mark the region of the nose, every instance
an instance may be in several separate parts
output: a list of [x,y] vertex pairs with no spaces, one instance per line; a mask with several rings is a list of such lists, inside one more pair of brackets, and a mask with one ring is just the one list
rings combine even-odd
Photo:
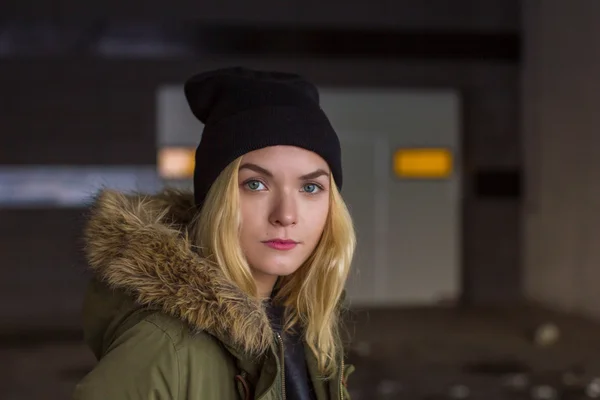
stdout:
[[292,226],[297,223],[298,213],[296,201],[294,197],[291,193],[281,193],[275,200],[272,211],[270,214],[270,223],[277,226]]

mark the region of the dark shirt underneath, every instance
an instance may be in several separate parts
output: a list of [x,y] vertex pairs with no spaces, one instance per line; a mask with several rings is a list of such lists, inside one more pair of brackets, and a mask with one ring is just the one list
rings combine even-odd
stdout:
[[284,345],[284,358],[286,398],[290,400],[316,400],[306,361],[303,343],[300,335],[296,333],[282,333],[284,321],[284,307],[271,305],[271,302],[267,302],[266,307],[267,313],[273,330],[281,335]]

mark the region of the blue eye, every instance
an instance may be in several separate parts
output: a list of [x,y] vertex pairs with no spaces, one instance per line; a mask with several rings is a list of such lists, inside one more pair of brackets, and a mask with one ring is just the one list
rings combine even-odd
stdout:
[[312,194],[316,193],[321,189],[318,185],[314,184],[307,184],[303,186],[303,191],[307,193]]
[[263,183],[257,180],[251,180],[246,183],[246,185],[251,191],[255,191],[264,190],[265,188]]

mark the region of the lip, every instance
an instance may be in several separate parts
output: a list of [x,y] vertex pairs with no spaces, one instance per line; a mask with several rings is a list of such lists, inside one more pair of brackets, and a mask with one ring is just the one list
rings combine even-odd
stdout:
[[275,239],[271,240],[262,242],[269,247],[278,250],[290,250],[294,248],[298,245],[298,242],[292,240],[286,239]]

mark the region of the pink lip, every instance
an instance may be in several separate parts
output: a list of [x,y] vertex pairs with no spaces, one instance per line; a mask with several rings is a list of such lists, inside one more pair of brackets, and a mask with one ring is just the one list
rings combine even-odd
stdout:
[[272,240],[271,240],[263,242],[263,243],[272,248],[278,250],[290,250],[294,248],[295,248],[298,243],[292,240],[276,239]]

